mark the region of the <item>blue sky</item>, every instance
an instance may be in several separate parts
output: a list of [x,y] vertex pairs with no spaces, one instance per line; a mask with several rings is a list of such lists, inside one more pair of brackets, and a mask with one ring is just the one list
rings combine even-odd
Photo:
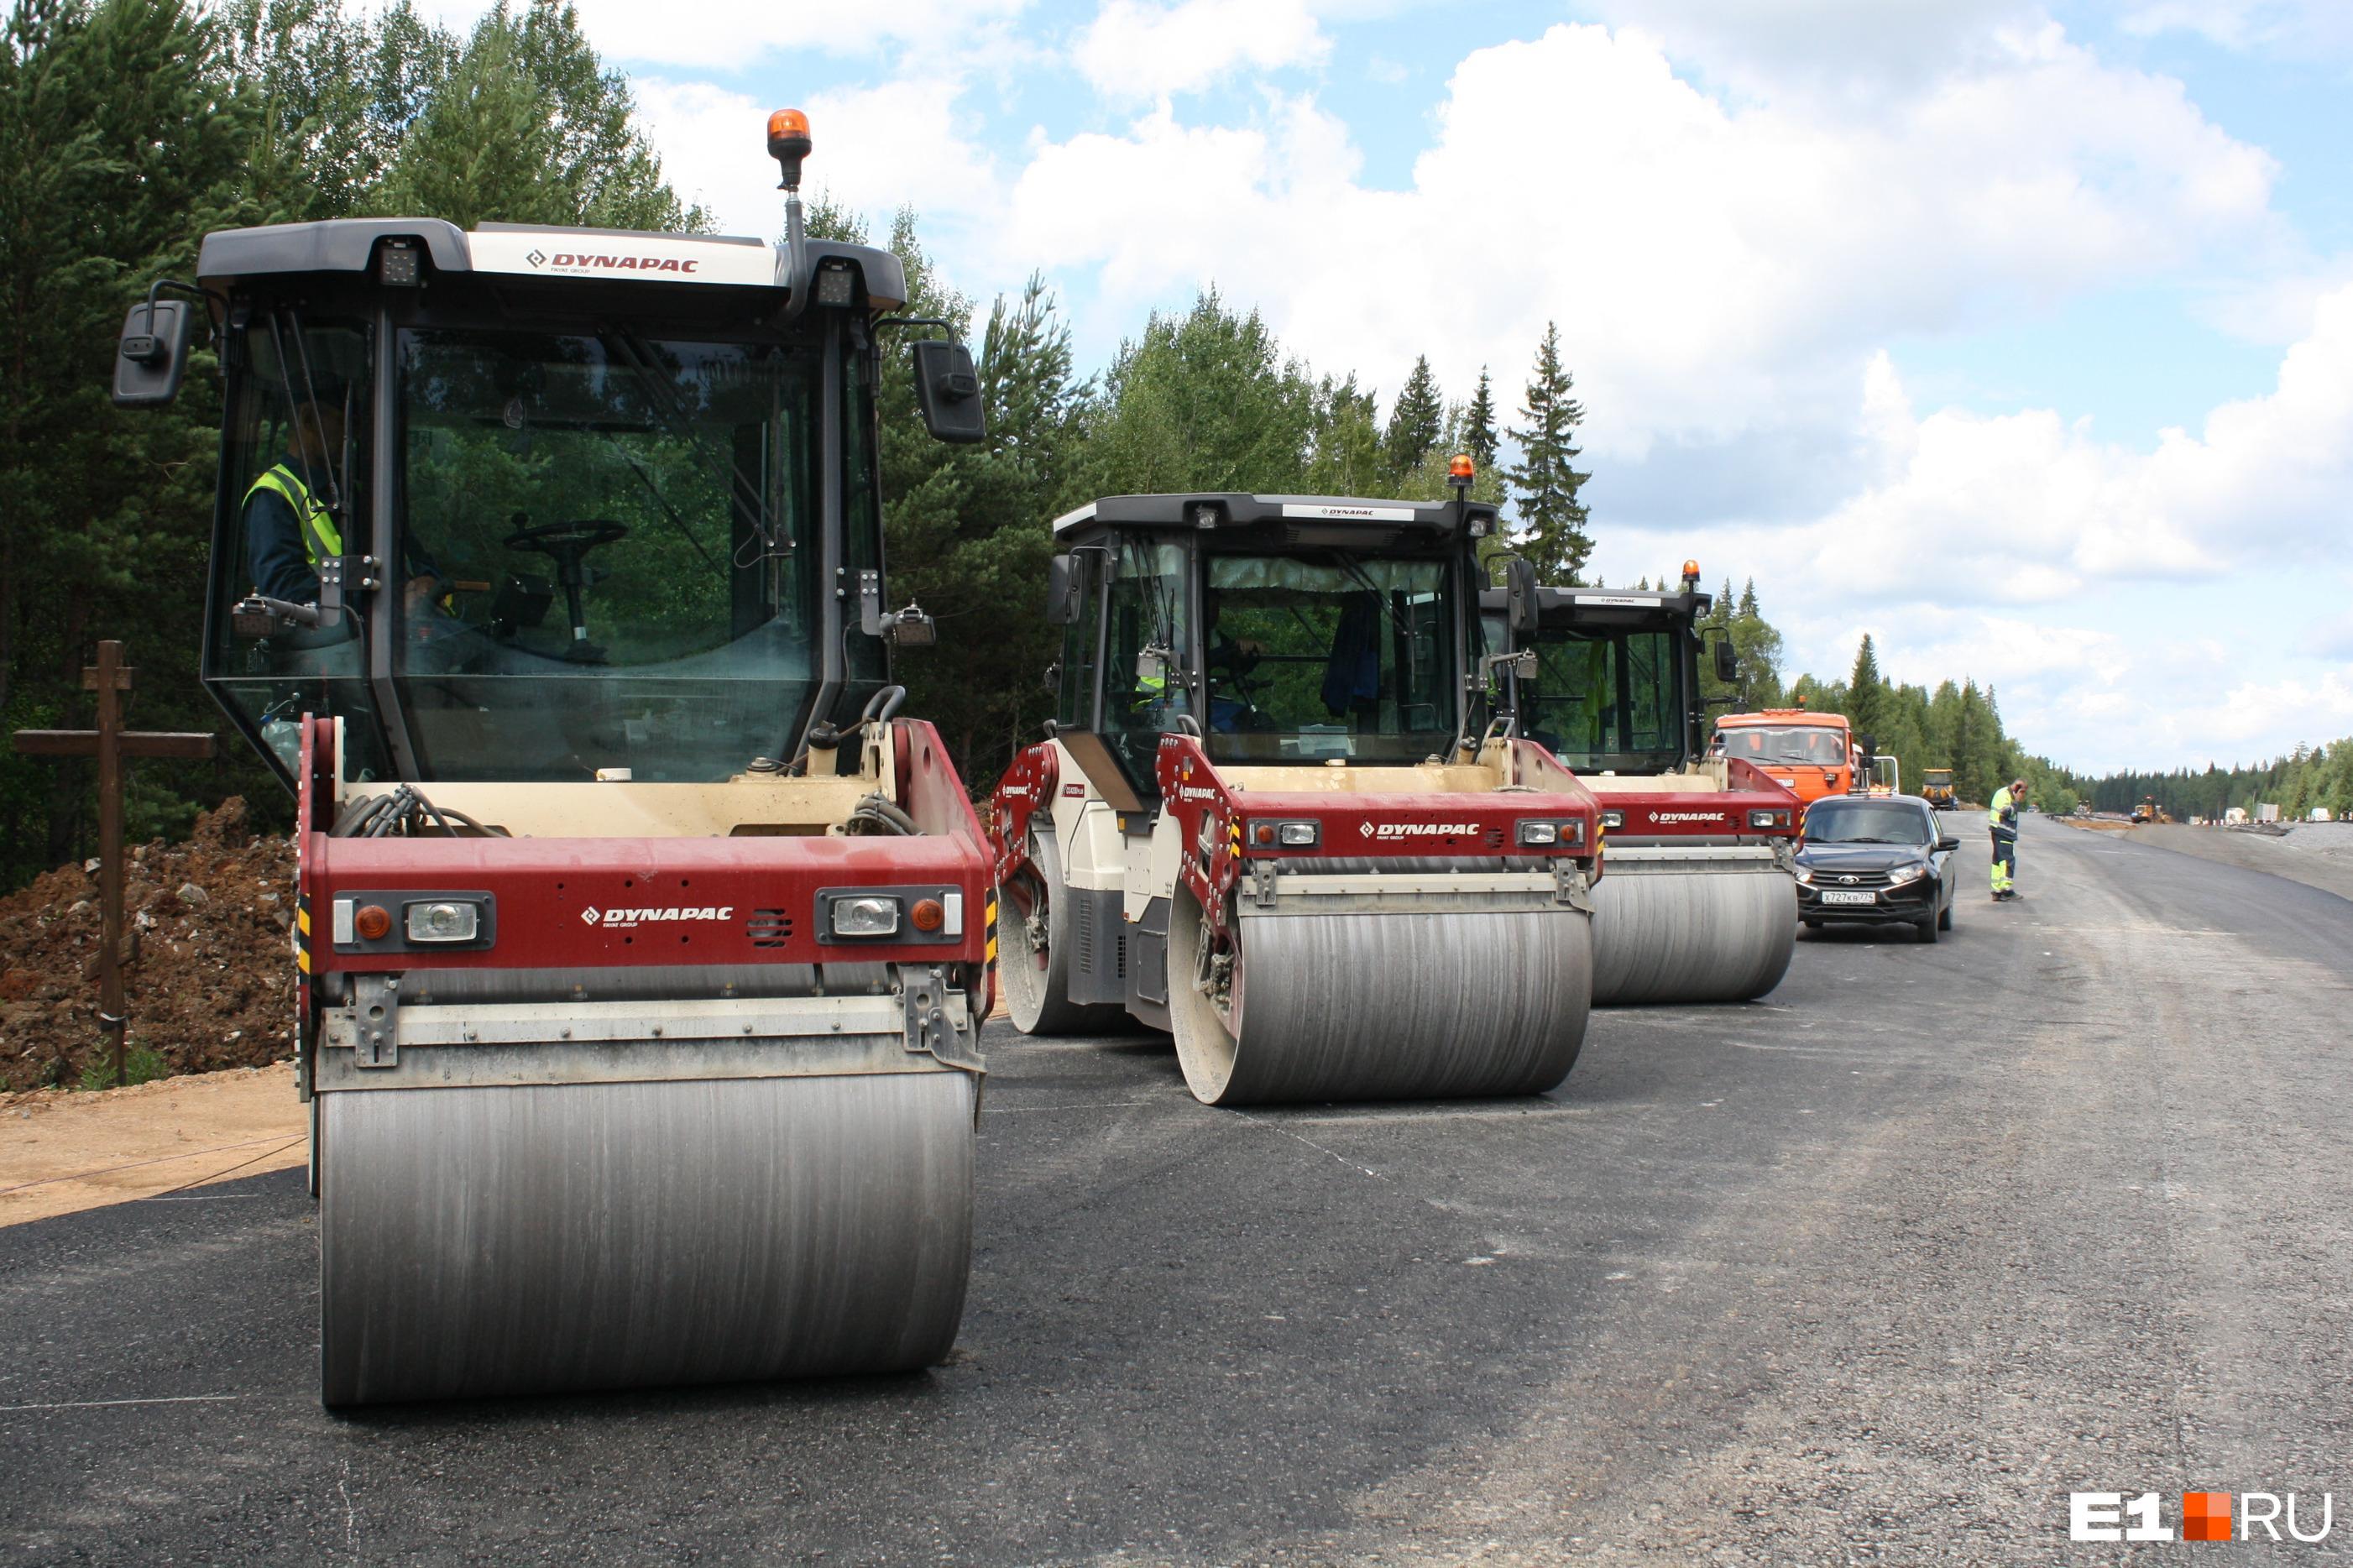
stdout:
[[1090,369],[1156,309],[1182,309],[1205,282],[1261,310],[1296,353],[1388,393],[1422,352],[1458,396],[1484,363],[1514,403],[1538,332],[1556,320],[1586,401],[1599,569],[1618,582],[1698,555],[1711,579],[1754,577],[1799,668],[1841,673],[1864,629],[1902,679],[1970,673],[1999,685],[2010,726],[2030,747],[2082,768],[2231,763],[2353,733],[2353,6],[2343,0],[2122,0],[2107,5],[1978,0],[1610,0],[1456,5],[1390,0],[932,0],[846,7],[726,0],[676,6],[579,0],[591,39],[631,76],[669,174],[736,229],[774,234],[778,208],[758,134],[765,108],[798,103],[816,121],[812,182],[874,215],[909,202],[953,280],[981,300],[1041,269],[1059,291]]

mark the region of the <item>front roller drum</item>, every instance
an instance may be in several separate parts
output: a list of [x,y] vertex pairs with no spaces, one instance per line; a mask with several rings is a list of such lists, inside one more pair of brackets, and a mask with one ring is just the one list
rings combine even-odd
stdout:
[[1791,960],[1798,923],[1795,883],[1778,869],[1612,869],[1594,889],[1594,1002],[1596,1005],[1735,1002],[1760,998],[1779,984]]
[[1194,1096],[1211,1105],[1502,1096],[1545,1092],[1567,1078],[1582,1047],[1589,1005],[1592,967],[1590,920],[1576,909],[1252,915],[1240,921],[1230,954],[1211,953],[1199,906],[1181,886],[1172,913],[1168,958],[1171,1025],[1180,1065]]
[[[1032,831],[1029,843],[1029,879],[1023,888],[998,888],[1000,959],[997,966],[1010,1020],[1024,1035],[1047,1036],[1103,1033],[1124,1027],[1128,1015],[1117,1005],[1075,1003],[1069,999],[1070,955],[1075,947],[1071,906],[1062,877],[1058,847],[1052,837]],[[1042,911],[1034,902],[1043,897]]]
[[942,1072],[355,1090],[321,1095],[322,1394],[331,1407],[394,1401],[912,1370],[940,1361],[952,1347],[965,1300],[972,1235],[975,1078]]

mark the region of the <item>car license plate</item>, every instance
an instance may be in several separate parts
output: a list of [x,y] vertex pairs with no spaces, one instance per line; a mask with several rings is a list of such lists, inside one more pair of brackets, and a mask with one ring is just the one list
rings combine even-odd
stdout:
[[1877,894],[1871,890],[1825,890],[1820,894],[1823,903],[1844,905],[1870,905],[1875,903]]

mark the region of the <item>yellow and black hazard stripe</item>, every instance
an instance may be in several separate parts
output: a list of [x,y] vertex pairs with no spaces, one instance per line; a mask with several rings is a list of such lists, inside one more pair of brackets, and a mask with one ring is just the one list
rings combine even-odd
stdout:
[[310,903],[306,895],[298,894],[295,914],[295,960],[299,972],[307,977],[311,972],[311,930]]
[[1239,860],[1243,855],[1242,835],[1243,831],[1240,818],[1237,816],[1229,820],[1230,856]]
[[985,963],[993,967],[997,960],[998,942],[997,927],[998,908],[996,895],[993,889],[985,902]]

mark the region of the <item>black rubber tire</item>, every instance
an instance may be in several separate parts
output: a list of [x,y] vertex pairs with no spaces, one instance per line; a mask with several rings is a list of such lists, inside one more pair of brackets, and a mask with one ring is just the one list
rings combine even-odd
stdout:
[[999,931],[999,977],[1005,990],[1009,1018],[1021,1032],[1038,1037],[1112,1032],[1124,1026],[1128,1016],[1123,1006],[1104,1004],[1074,1004],[1068,999],[1068,953],[1069,921],[1066,900],[1061,899],[1062,879],[1058,847],[1051,836],[1032,831],[1029,843],[1030,863],[1047,888],[1047,962],[1039,967],[1020,905],[1005,888],[998,889]]
[[1915,928],[1921,942],[1933,944],[1937,942],[1941,921],[1934,917],[1915,923]]
[[1953,928],[1954,904],[1947,904],[1940,912],[1936,924],[1939,931],[1950,931]]

